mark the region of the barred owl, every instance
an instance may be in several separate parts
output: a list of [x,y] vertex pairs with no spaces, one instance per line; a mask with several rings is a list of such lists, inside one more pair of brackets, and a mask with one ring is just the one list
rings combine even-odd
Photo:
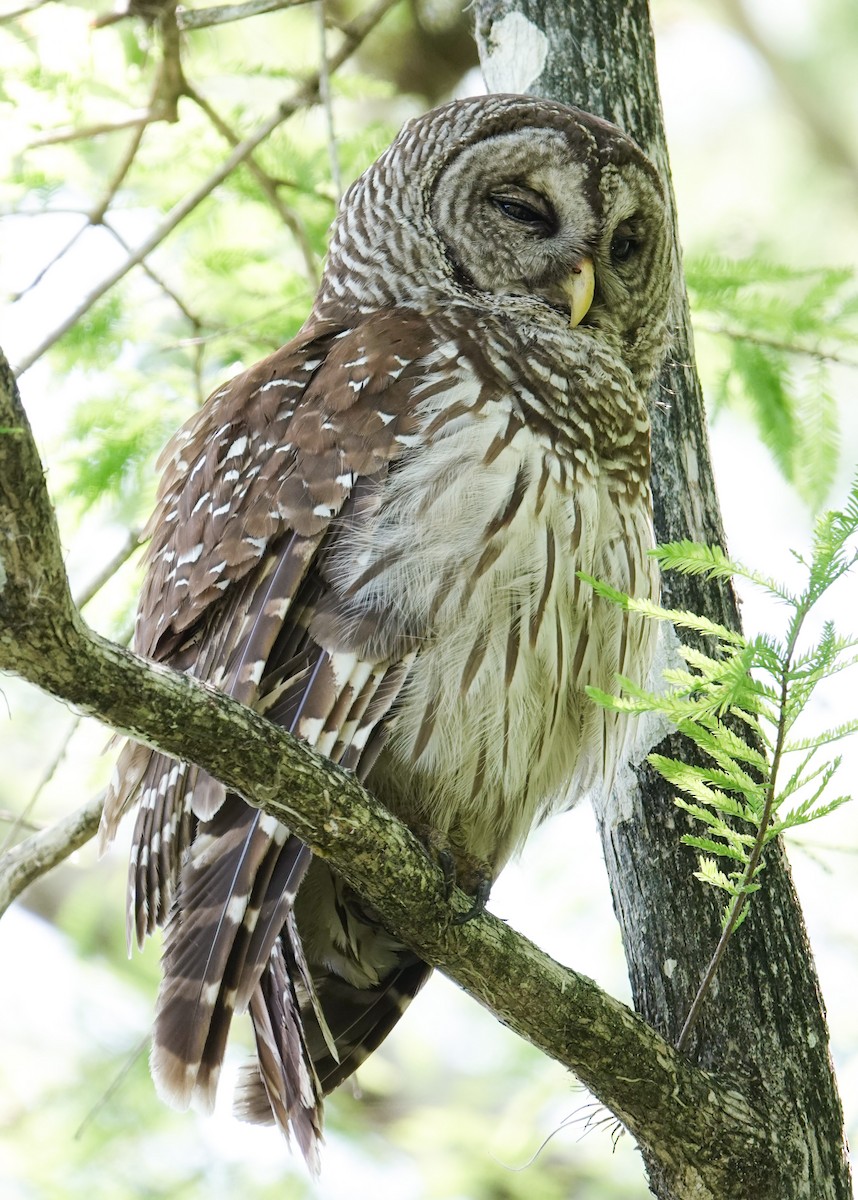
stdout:
[[[217,391],[166,447],[135,637],[137,651],[223,689],[353,772],[397,815],[437,844],[478,899],[536,822],[596,786],[608,788],[629,741],[624,720],[598,710],[583,694],[586,683],[610,688],[618,672],[642,681],[652,658],[651,634],[632,616],[594,597],[576,573],[583,569],[630,593],[655,596],[646,397],[664,349],[672,261],[662,188],[652,165],[619,129],[575,109],[522,96],[493,95],[447,104],[414,121],[347,192],[334,225],[326,268],[311,314],[294,340]],[[164,954],[151,1061],[158,1091],[175,1106],[212,1105],[232,1014],[249,1010],[257,1050],[238,1086],[237,1109],[250,1120],[276,1122],[314,1162],[323,1100],[386,1036],[431,969],[383,928],[336,875],[281,824],[252,808],[198,768],[129,742],[121,754],[109,791],[101,835],[106,844],[124,812],[139,799],[129,878],[129,940],[164,925]]]

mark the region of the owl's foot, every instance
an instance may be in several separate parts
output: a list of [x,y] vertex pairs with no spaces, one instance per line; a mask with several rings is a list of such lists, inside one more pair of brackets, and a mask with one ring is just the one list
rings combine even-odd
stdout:
[[464,924],[479,916],[484,912],[490,893],[493,880],[493,873],[488,863],[457,850],[452,846],[446,835],[435,829],[425,825],[419,825],[413,828],[431,861],[440,868],[444,882],[444,897],[451,900],[455,886],[459,887],[474,898],[471,907],[463,913],[456,913],[452,918],[452,924]]
[[482,915],[485,910],[492,886],[492,878],[486,874],[481,876],[473,891],[474,900],[470,908],[464,912],[454,914],[451,923],[455,925],[463,925]]

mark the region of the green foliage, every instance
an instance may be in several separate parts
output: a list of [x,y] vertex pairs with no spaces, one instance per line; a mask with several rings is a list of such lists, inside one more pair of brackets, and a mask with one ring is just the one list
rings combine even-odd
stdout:
[[699,764],[651,753],[649,761],[681,794],[675,802],[703,827],[701,832],[683,835],[683,842],[701,851],[697,878],[727,894],[723,915],[725,937],[735,930],[746,916],[748,897],[758,888],[765,847],[780,834],[828,814],[849,799],[845,796],[829,797],[829,786],[841,759],[818,761],[819,750],[858,731],[858,718],[810,735],[797,736],[796,728],[818,686],[835,673],[858,662],[858,638],[841,636],[827,620],[815,640],[799,644],[807,618],[826,594],[858,561],[858,551],[849,544],[858,532],[858,478],[843,509],[824,514],[816,522],[810,556],[794,555],[806,572],[805,586],[798,592],[728,558],[721,549],[685,541],[658,547],[653,553],[663,569],[711,577],[741,576],[784,604],[790,613],[782,636],[761,634],[749,639],[703,617],[627,596],[583,574],[601,597],[650,619],[670,621],[704,636],[712,646],[708,653],[686,644],[678,647],[685,666],[664,671],[667,689],[657,694],[621,677],[622,696],[614,697],[595,688],[587,688],[592,698],[605,708],[630,714],[657,713],[666,718],[702,752]]
[[830,363],[846,361],[858,368],[858,291],[852,271],[829,268],[797,270],[754,255],[739,261],[706,255],[687,259],[685,267],[696,333],[713,342],[706,389],[716,410],[727,404],[747,410],[782,473],[814,512],[825,502],[836,469],[839,435],[837,412],[831,389]]

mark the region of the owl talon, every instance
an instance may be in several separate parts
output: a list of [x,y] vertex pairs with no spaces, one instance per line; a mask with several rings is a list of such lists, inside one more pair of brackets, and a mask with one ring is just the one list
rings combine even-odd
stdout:
[[463,925],[480,916],[485,912],[487,902],[491,891],[492,881],[487,877],[482,877],[478,883],[471,907],[463,913],[454,914],[451,923],[455,925]]
[[444,898],[450,901],[456,883],[457,875],[456,865],[454,857],[450,850],[446,848],[442,848],[437,851],[437,863],[442,873],[444,884]]
[[454,918],[454,923],[464,923],[480,915],[484,910],[491,888],[493,877],[488,863],[457,852],[449,843],[445,834],[427,825],[421,823],[411,826],[431,863],[440,869],[443,879],[443,895],[446,900],[451,900],[456,885],[474,897],[474,903],[467,912]]

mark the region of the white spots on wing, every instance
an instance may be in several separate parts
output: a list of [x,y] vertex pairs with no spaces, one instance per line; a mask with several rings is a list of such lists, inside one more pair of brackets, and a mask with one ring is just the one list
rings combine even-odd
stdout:
[[310,745],[315,746],[324,729],[324,719],[318,718],[304,718],[299,721],[297,731],[299,736],[305,740]]
[[203,549],[203,543],[198,543],[190,550],[178,558],[177,566],[182,566],[196,562],[201,556]]
[[374,726],[369,723],[357,729],[351,739],[351,746],[359,751],[364,748],[369,737],[373,730]]
[[273,388],[280,387],[286,387],[291,385],[293,381],[285,379],[274,379],[262,385],[253,392],[252,397],[268,391]]
[[259,827],[261,831],[270,837],[277,837],[278,831],[283,828],[276,818],[266,814],[261,814],[259,820]]
[[353,487],[356,479],[356,474],[353,472],[347,472],[347,473],[339,475],[335,477],[335,482],[341,486],[349,490]]
[[224,515],[230,511],[231,505],[229,501],[215,509],[212,511],[211,516],[214,518]]
[[225,457],[225,461],[233,458],[238,457],[244,453],[248,444],[248,437],[243,435],[233,441],[229,448]]
[[264,611],[265,615],[280,621],[284,619],[291,605],[291,601],[288,597],[275,601],[270,601],[266,603]]
[[232,482],[236,482],[240,479],[240,475],[239,471],[235,469],[232,469],[224,474],[224,482],[228,483]]
[[244,668],[243,675],[244,677],[242,681],[258,685],[261,680],[265,665],[265,660],[259,660],[254,663]]
[[200,989],[200,999],[201,1005],[205,1008],[213,1008],[217,1001],[220,991],[220,981],[215,981],[206,985]]
[[336,690],[338,694],[349,680],[352,673],[358,661],[357,655],[353,653],[334,653],[330,658],[330,666]]
[[336,508],[329,505],[321,504],[313,507],[313,515],[323,518],[330,519],[336,514],[337,510]]
[[389,414],[378,410],[377,414],[383,425],[387,425],[392,422],[395,418],[394,414]]
[[[195,515],[210,499],[210,492],[206,491],[198,500],[191,511],[191,515]],[[195,473],[198,468],[195,468]]]

